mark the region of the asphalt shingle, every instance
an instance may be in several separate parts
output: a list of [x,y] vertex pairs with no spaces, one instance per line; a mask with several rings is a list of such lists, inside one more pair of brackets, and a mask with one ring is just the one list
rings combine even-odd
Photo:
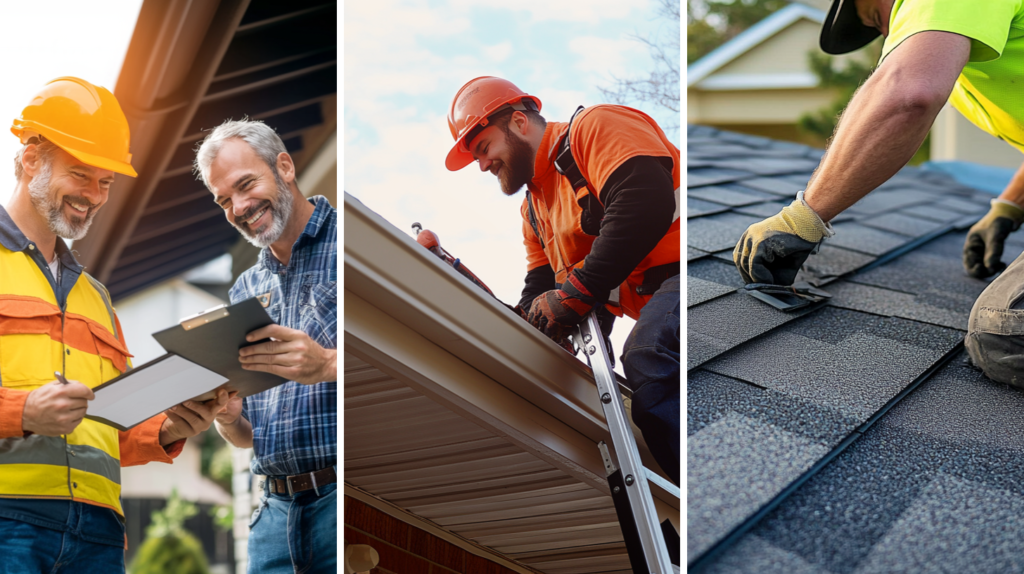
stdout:
[[698,218],[687,222],[687,245],[705,251],[712,252],[732,248],[748,226],[760,220],[758,218],[734,213],[725,213]]
[[693,277],[688,277],[687,282],[687,307],[691,307],[729,293],[736,290],[731,287]]
[[[699,555],[748,516],[754,513],[780,490],[809,468],[827,449],[806,439],[736,414],[728,414],[698,434],[690,437],[687,442],[688,494],[687,551],[691,559]],[[753,476],[759,477],[757,481],[748,480]]]

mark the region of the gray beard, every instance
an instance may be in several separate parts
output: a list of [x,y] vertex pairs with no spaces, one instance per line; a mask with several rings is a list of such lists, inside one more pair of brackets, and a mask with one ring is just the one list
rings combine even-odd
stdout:
[[63,209],[64,202],[59,196],[57,190],[51,188],[52,166],[51,162],[44,162],[38,174],[29,182],[28,187],[31,202],[37,211],[46,218],[51,232],[60,237],[71,240],[79,240],[85,236],[96,214],[96,210],[90,207],[88,212],[79,220],[69,220],[65,215]]
[[[254,233],[246,224],[231,223],[249,243],[261,249],[268,247],[279,239],[286,227],[292,212],[292,201],[291,192],[276,173],[275,178],[277,186],[277,196],[269,201],[269,213],[272,222],[263,226],[260,231]],[[235,218],[236,222],[240,220],[244,221],[264,209],[267,205],[263,205],[250,212],[245,218]]]

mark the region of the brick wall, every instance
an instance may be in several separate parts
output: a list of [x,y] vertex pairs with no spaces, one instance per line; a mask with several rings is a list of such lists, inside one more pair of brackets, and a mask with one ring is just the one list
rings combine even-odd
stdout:
[[344,540],[350,544],[365,544],[374,548],[380,555],[379,566],[370,572],[377,574],[517,574],[513,570],[467,552],[463,549],[414,526],[408,524],[346,495],[344,502]]

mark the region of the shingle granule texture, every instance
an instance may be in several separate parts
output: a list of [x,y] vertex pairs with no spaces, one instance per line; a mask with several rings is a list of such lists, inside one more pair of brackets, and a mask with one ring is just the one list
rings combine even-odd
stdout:
[[[990,282],[971,278],[963,271],[962,254],[967,229],[988,211],[991,198],[939,172],[907,167],[831,222],[838,233],[805,262],[797,277],[832,292],[832,299],[787,314],[749,296],[731,258],[734,245],[748,225],[776,214],[805,186],[823,150],[699,126],[688,126],[688,157],[698,177],[688,180],[689,199],[721,205],[727,210],[688,219],[688,305],[687,314],[688,562],[695,561],[737,527],[746,533],[703,566],[711,573],[788,573],[855,574],[902,572],[1024,572],[1024,390],[993,383],[965,362],[961,348],[971,307]],[[1024,252],[1024,232],[1009,235],[1002,260],[1008,263]],[[774,508],[755,524],[751,520],[769,503]],[[790,489],[807,472],[807,482]]]
[[787,432],[735,414],[729,414],[691,438],[687,442],[688,488],[688,508],[687,547],[690,558],[700,554],[711,544],[726,534],[739,522],[756,511],[782,488],[810,467],[816,459],[828,452],[825,447]]

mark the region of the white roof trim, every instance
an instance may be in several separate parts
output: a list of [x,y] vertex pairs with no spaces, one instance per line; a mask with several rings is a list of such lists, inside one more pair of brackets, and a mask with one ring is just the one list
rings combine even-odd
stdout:
[[810,72],[795,72],[793,73],[761,74],[738,73],[734,74],[715,74],[696,84],[695,88],[707,91],[756,90],[763,89],[791,89],[814,88],[819,86],[819,78]]
[[805,18],[820,24],[824,22],[826,15],[823,11],[801,4],[792,4],[769,16],[716,49],[687,68],[687,86],[691,86],[707,77],[717,70],[799,20]]
[[[609,492],[596,442],[607,438],[607,428],[590,368],[568,353],[426,250],[346,192],[344,199],[345,332],[344,349],[467,419],[493,432],[601,492]],[[646,466],[657,469],[641,436],[635,436]],[[670,499],[668,505],[678,505],[677,499]]]

